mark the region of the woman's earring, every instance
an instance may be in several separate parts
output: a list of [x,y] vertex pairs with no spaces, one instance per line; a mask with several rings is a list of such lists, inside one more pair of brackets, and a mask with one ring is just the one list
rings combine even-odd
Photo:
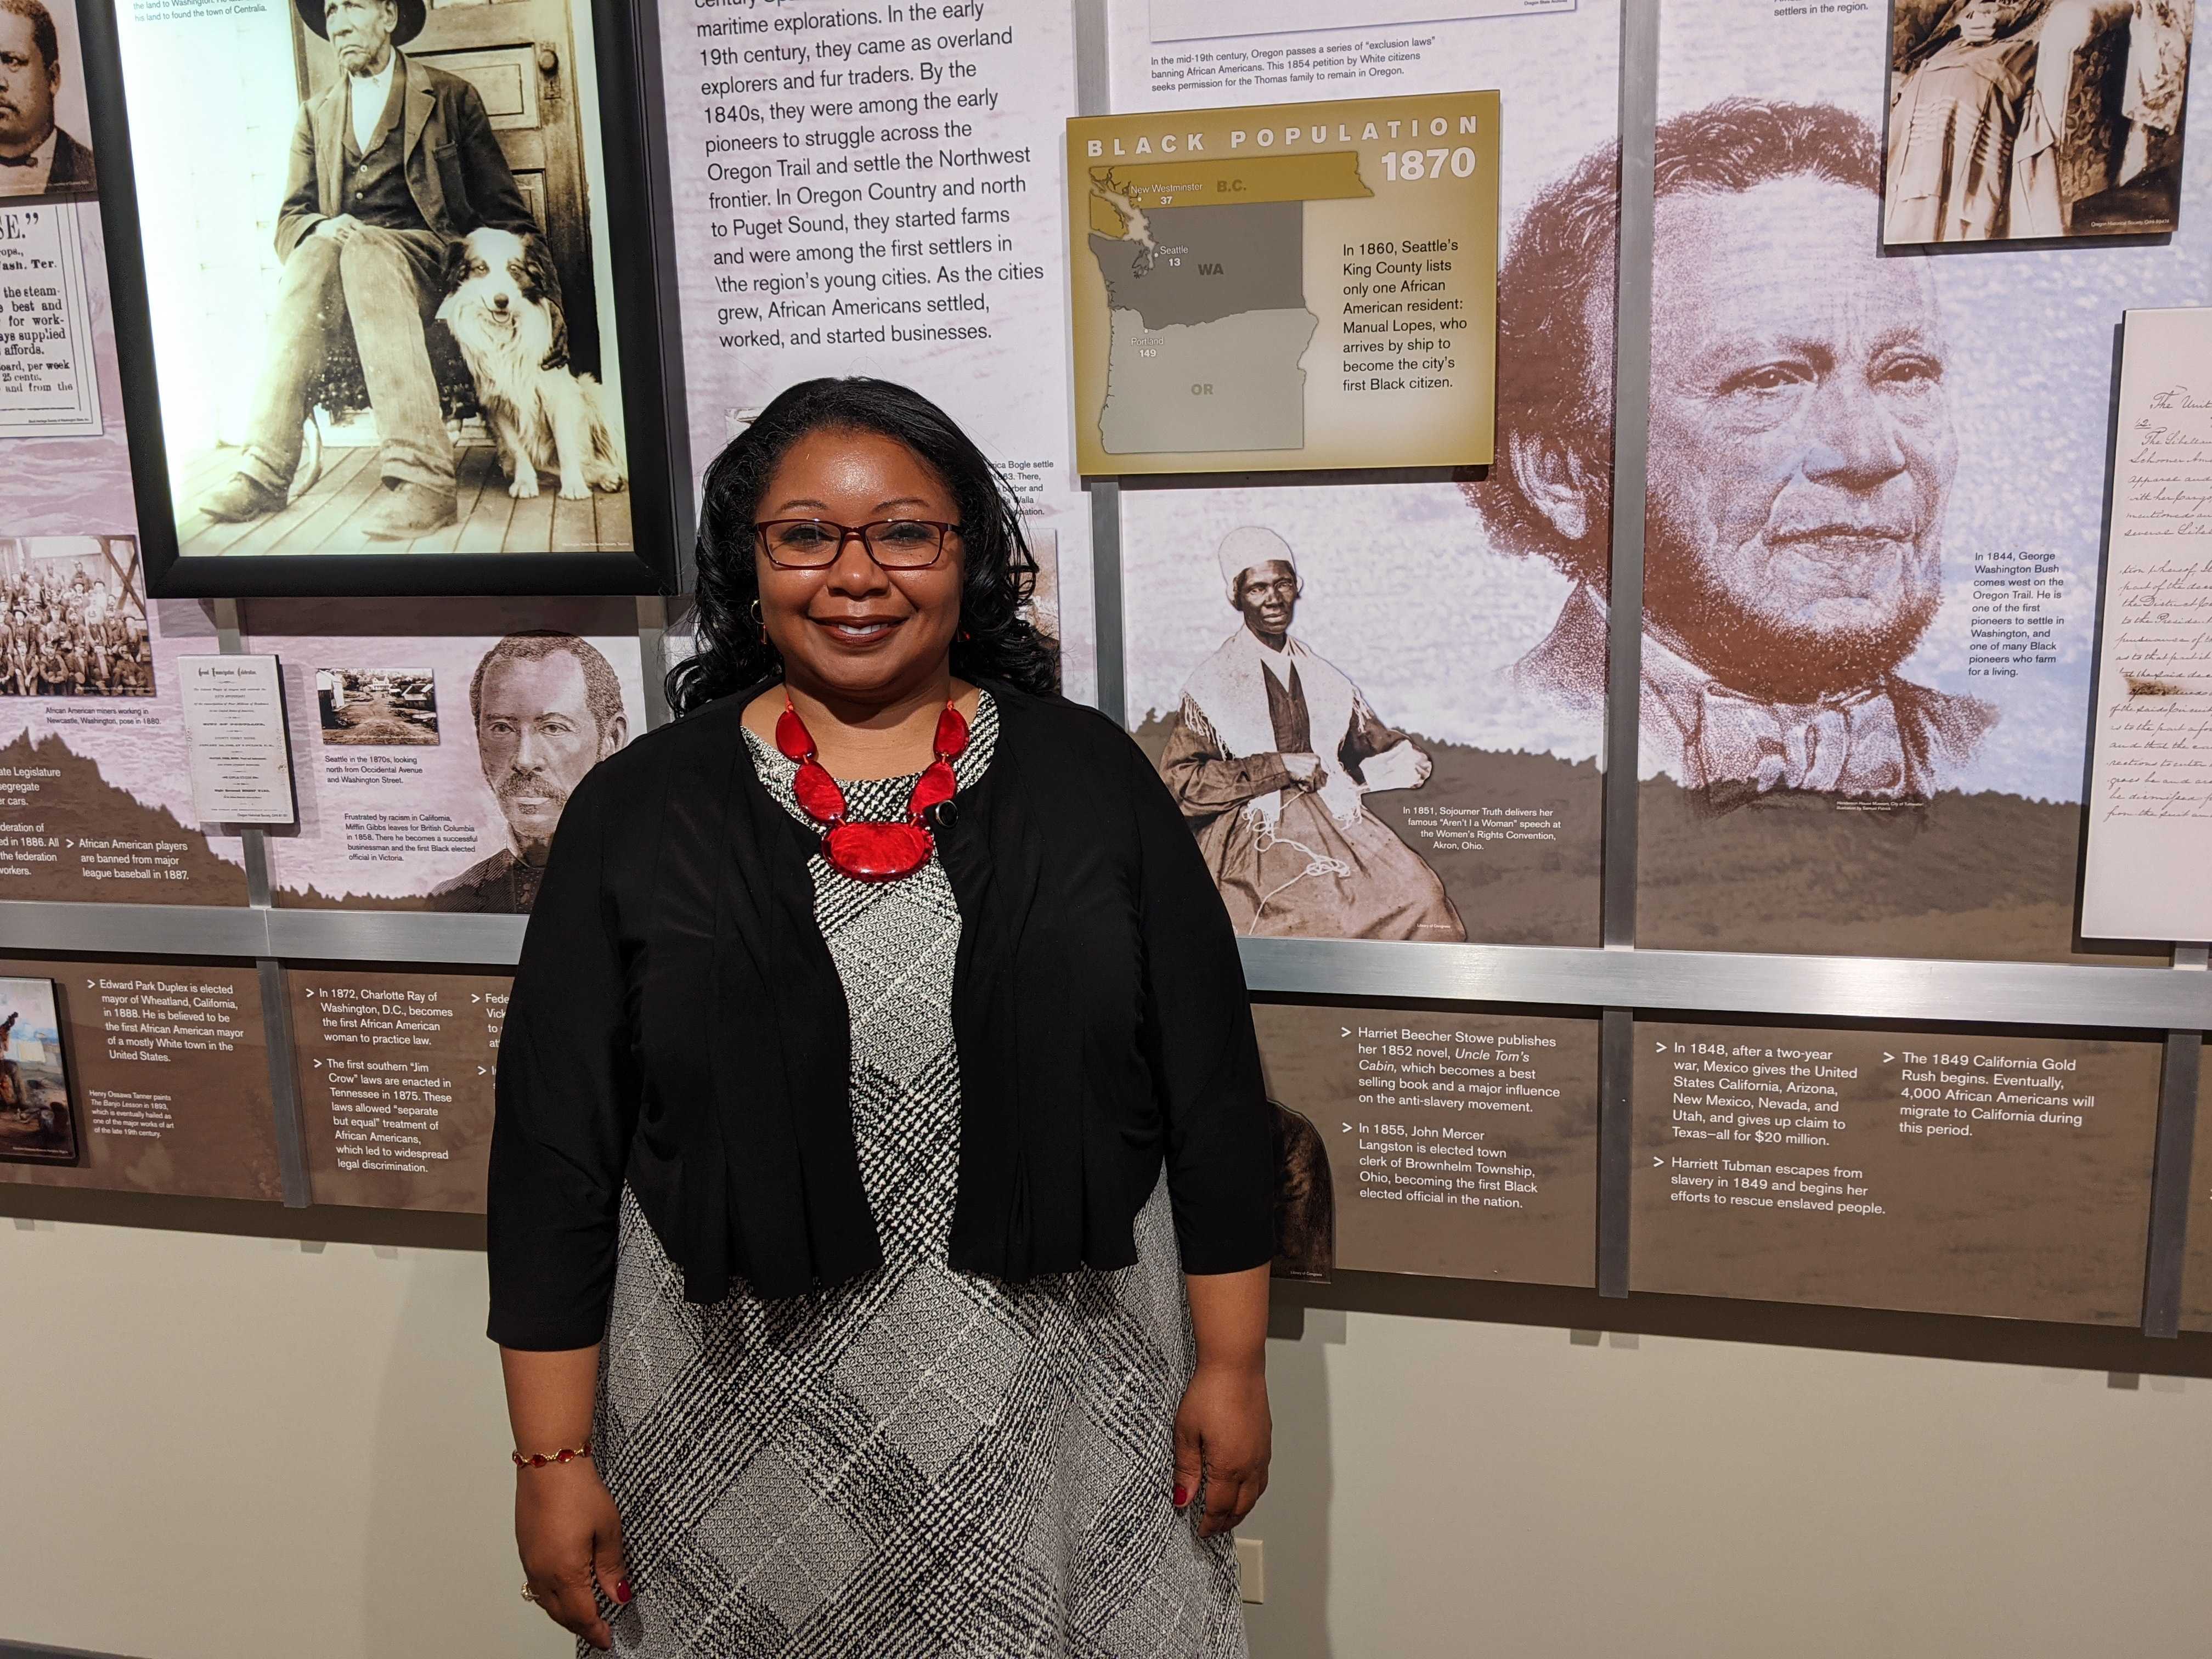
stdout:
[[768,635],[759,600],[757,599],[750,604],[750,612],[755,623],[760,642],[765,644],[768,641]]

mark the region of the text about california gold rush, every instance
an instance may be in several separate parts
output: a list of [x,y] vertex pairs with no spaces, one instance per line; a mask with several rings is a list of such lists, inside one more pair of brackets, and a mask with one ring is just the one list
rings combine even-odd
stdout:
[[1882,1186],[1947,1145],[2001,1157],[2041,1137],[2075,1135],[2094,1128],[2098,1094],[2077,1085],[2077,1058],[1991,1042],[1951,1043],[1882,1036],[1849,1054],[1820,1038],[1748,1040],[1716,1033],[1711,1039],[1654,1040],[1653,1059],[1668,1071],[1668,1094],[1663,1141],[1638,1175],[1664,1181],[1669,1202],[1743,1210],[1821,1212],[1841,1217],[1879,1217],[1897,1207]]

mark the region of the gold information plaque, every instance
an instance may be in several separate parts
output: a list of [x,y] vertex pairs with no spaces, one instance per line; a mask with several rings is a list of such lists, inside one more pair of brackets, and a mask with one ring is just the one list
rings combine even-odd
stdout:
[[1067,126],[1078,460],[1091,476],[1489,465],[1493,452],[1500,102],[1496,91],[1071,119]]

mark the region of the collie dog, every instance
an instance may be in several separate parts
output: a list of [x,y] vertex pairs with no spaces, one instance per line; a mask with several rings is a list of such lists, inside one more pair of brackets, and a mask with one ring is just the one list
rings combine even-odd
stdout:
[[481,227],[449,248],[446,270],[446,296],[435,313],[459,344],[514,498],[537,497],[541,471],[556,475],[562,498],[586,500],[592,489],[615,492],[625,485],[626,462],[618,410],[593,376],[571,372],[558,273],[542,237]]

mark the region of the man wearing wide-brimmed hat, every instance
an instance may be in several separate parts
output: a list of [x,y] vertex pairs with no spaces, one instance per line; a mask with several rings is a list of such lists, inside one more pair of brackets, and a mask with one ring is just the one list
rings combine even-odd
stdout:
[[294,0],[303,21],[331,43],[343,75],[303,106],[293,137],[288,185],[275,240],[284,264],[272,324],[270,357],[254,404],[240,469],[198,505],[211,518],[229,522],[280,510],[301,455],[307,396],[337,331],[350,325],[380,435],[382,493],[360,528],[370,538],[406,539],[453,523],[456,514],[454,459],[425,342],[424,319],[436,301],[447,246],[481,225],[527,233],[537,228],[498,144],[481,97],[471,82],[398,52],[425,25],[425,0]]

